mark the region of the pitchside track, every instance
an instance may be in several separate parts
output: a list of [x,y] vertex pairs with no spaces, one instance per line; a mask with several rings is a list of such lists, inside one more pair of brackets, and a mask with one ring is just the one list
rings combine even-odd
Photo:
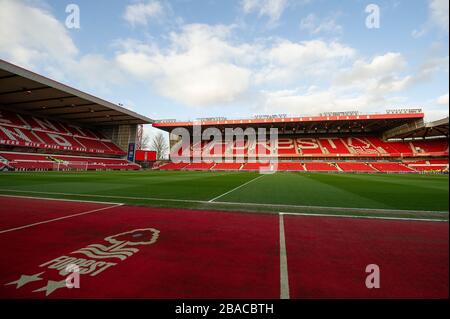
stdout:
[[[0,181],[0,242],[2,249],[0,260],[0,298],[344,298],[448,298],[448,177],[408,175],[301,174],[289,173],[262,176],[255,173],[164,172],[48,173],[1,174]],[[379,265],[381,273],[381,289],[366,289],[366,267],[369,263]],[[80,265],[81,287],[72,289],[65,288],[66,268],[70,264]]]

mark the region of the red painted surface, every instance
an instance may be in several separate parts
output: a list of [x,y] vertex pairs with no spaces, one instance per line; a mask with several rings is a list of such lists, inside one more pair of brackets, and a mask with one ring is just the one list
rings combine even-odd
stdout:
[[[251,214],[175,209],[163,209],[125,206],[115,207],[98,204],[0,197],[0,298],[263,298],[278,298],[280,294],[280,265],[279,224],[277,215]],[[284,216],[290,290],[291,298],[338,298],[355,297],[448,298],[448,223],[391,221]],[[46,297],[45,289],[49,283],[62,282],[67,275],[56,268],[58,262],[65,268],[64,261],[72,262],[84,258],[79,289],[57,288]],[[365,288],[365,266],[371,263],[377,263],[381,269],[381,290],[369,290]],[[19,226],[84,212],[99,208],[109,208],[97,212],[7,232],[2,231]],[[41,280],[31,281],[20,287],[15,284],[7,285],[26,275],[36,275]],[[94,243],[97,249],[96,256],[87,256],[79,250],[92,249]],[[102,254],[108,258],[98,258]]]
[[[449,234],[448,223],[356,219],[340,218],[296,217],[285,215],[286,240],[291,294],[291,298],[448,298],[449,266]],[[368,264],[377,264],[380,268],[380,289],[367,289],[365,283],[367,274],[365,270]]]
[[[56,270],[38,266],[61,256],[74,256],[87,259],[96,259],[71,253],[92,244],[112,245],[105,241],[106,237],[137,229],[154,228],[160,231],[157,242],[150,245],[126,246],[140,250],[123,261],[116,258],[97,260],[117,263],[95,276],[81,275],[81,289],[60,288],[50,294],[49,298],[277,298],[279,294],[278,227],[277,216],[246,214],[222,213],[168,209],[153,209],[133,207],[117,207],[94,214],[86,215],[8,233],[0,234],[0,242],[3,250],[0,260],[0,298],[45,298],[45,292],[32,292],[46,285],[48,279],[59,281],[64,278]],[[16,289],[14,285],[4,285],[18,279],[23,274],[31,275],[42,272],[46,280],[35,281]],[[44,205],[36,206],[35,210],[41,213],[43,219],[49,218],[46,211],[54,202],[43,201]],[[2,215],[5,210],[0,208]]]

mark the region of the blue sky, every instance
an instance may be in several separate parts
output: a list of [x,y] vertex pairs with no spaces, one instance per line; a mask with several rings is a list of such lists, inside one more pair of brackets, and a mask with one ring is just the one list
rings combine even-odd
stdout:
[[[375,0],[371,1],[353,0],[238,0],[234,1],[212,0],[131,0],[127,1],[87,0],[0,0],[0,58],[30,69],[115,103],[121,103],[135,111],[155,119],[175,118],[181,120],[212,116],[245,117],[261,114],[311,115],[326,111],[382,112],[387,109],[424,107],[429,120],[448,116],[448,55],[448,0]],[[366,7],[374,3],[380,10],[380,28],[370,29],[366,27]],[[68,28],[65,22],[68,15],[65,7],[75,3],[80,9],[80,28]]]

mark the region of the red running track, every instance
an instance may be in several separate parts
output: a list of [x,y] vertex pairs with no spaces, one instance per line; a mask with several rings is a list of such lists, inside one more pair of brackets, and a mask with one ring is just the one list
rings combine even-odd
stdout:
[[[0,197],[0,244],[2,251],[0,258],[0,298],[231,298],[272,299],[280,297],[280,245],[279,218],[275,215],[232,213],[175,209],[161,209],[89,203],[31,199],[11,197]],[[430,222],[415,222],[314,217],[284,216],[290,298],[392,298],[448,298],[448,223]],[[381,289],[369,291],[365,286],[365,265],[376,262],[381,268]],[[81,274],[80,289],[65,288],[65,266],[71,263],[79,264]]]

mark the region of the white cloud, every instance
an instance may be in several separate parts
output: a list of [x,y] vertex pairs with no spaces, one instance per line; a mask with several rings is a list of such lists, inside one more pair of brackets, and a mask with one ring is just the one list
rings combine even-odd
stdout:
[[449,0],[428,0],[428,5],[429,15],[428,20],[418,29],[413,30],[411,34],[414,38],[419,38],[423,36],[429,32],[432,28],[437,28],[448,34],[449,32]]
[[125,8],[124,19],[133,26],[140,25],[147,26],[151,19],[155,19],[156,20],[160,18],[164,13],[164,9],[160,2],[151,0],[147,2],[141,2],[129,5]]
[[315,14],[309,14],[306,18],[302,19],[300,23],[300,30],[304,30],[309,32],[310,34],[315,35],[323,33],[329,34],[330,33],[336,33],[340,34],[343,30],[342,26],[338,24],[334,18],[326,18],[322,19],[318,18]]
[[448,93],[439,97],[438,98],[436,102],[440,105],[447,106],[449,105],[449,95]]
[[[332,85],[309,89],[261,91],[261,101],[265,111],[270,113],[289,112],[293,114],[308,114],[326,111],[347,110],[354,110],[371,112],[375,111],[382,112],[387,106],[404,105],[409,102],[408,98],[397,95],[415,85],[428,82],[439,71],[448,66],[448,58],[431,58],[423,63],[414,74],[403,75],[407,65],[405,59],[401,54],[391,52],[374,58],[368,62],[362,59],[355,61],[350,69],[346,70],[342,69],[337,73]],[[448,94],[436,99],[437,103],[448,107]],[[434,116],[441,114],[446,110],[434,110],[431,105],[426,109],[433,112]],[[329,77],[333,77],[332,71]]]
[[303,41],[297,43],[286,40],[282,40],[266,48],[262,54],[267,60],[264,66],[258,72],[255,77],[257,83],[265,83],[273,81],[287,83],[291,82],[300,78],[324,76],[336,70],[346,62],[353,58],[355,54],[354,49],[336,41],[328,42],[320,40]]
[[348,85],[358,83],[365,85],[366,81],[380,78],[385,78],[393,74],[403,70],[406,66],[406,62],[403,56],[400,53],[390,52],[383,55],[374,57],[369,63],[361,59],[354,62],[351,70],[340,75],[337,79],[337,83],[340,85]]
[[109,86],[121,83],[124,78],[116,66],[102,55],[94,54],[81,54],[66,29],[63,23],[59,21],[45,8],[31,5],[41,2],[30,2],[10,0],[0,0],[0,57],[10,62],[46,75],[50,77],[66,83],[79,85],[88,88],[96,88],[106,92],[110,90]]
[[265,16],[269,17],[270,22],[273,23],[277,22],[279,20],[287,6],[287,0],[242,0],[242,8],[245,13],[257,12],[259,16]]
[[48,12],[41,8],[26,5],[27,2],[11,0],[0,0],[0,55],[7,60],[12,61],[25,67],[32,67],[43,61],[50,63],[66,61],[71,59],[78,54],[78,50],[73,42],[64,26]]
[[371,107],[384,105],[382,100],[375,101],[363,94],[344,94],[332,88],[325,90],[319,90],[311,92],[291,91],[287,90],[267,92],[262,92],[263,106],[265,111],[271,113],[287,112],[293,115],[316,115],[319,113],[329,111],[362,111],[367,110]]
[[248,47],[244,46],[235,46],[227,42],[232,27],[194,24],[184,26],[180,33],[172,33],[170,37],[171,43],[168,49],[164,50],[140,43],[132,45],[127,41],[124,45],[125,50],[117,55],[116,59],[121,67],[136,76],[149,80],[159,93],[187,105],[200,106],[232,102],[249,88],[250,84],[251,71],[239,62],[244,61]]
[[443,30],[448,33],[449,31],[449,1],[447,0],[430,0],[429,6],[431,14],[431,18],[434,23]]
[[368,62],[362,59],[356,61],[350,70],[344,70],[338,75],[334,81],[334,86],[342,90],[347,91],[363,92],[368,96],[368,100],[377,101],[384,99],[391,94],[401,92],[416,84],[424,82],[432,76],[437,70],[435,64],[430,62],[430,65],[424,65],[414,74],[404,74],[407,68],[407,64],[405,58],[400,53],[390,52],[383,55],[377,56]]

